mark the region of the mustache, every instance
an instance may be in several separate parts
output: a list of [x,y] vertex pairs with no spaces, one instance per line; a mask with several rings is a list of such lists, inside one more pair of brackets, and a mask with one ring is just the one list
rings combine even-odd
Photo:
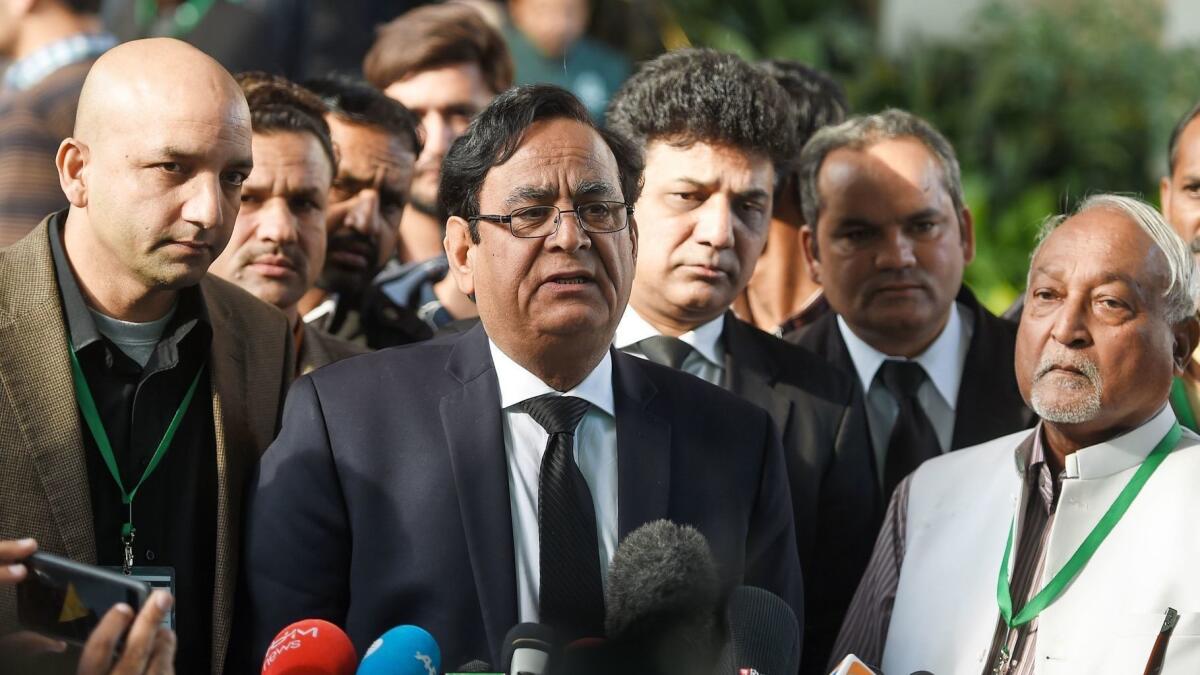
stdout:
[[1098,367],[1094,361],[1084,355],[1064,349],[1054,349],[1052,353],[1044,353],[1034,373],[1034,381],[1039,380],[1050,371],[1056,368],[1069,368],[1078,371],[1094,385],[1099,385],[1101,379]]
[[304,272],[307,266],[307,257],[297,243],[287,243],[282,245],[274,244],[253,245],[242,248],[238,253],[243,266],[252,263],[263,256],[278,256],[286,258],[297,271]]

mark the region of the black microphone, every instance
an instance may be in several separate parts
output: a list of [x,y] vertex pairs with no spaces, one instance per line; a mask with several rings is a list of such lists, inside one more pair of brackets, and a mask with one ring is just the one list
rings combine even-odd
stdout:
[[606,630],[611,646],[635,660],[638,672],[679,673],[708,672],[716,661],[724,636],[721,619],[721,590],[715,562],[706,539],[694,528],[660,520],[642,526],[628,535],[616,549],[609,569],[606,593]]
[[502,670],[509,675],[546,675],[549,671],[556,638],[553,630],[547,626],[535,623],[521,623],[509,630],[505,637],[502,664]]
[[760,588],[741,586],[733,591],[726,607],[726,624],[730,638],[722,651],[715,674],[720,675],[737,675],[744,672],[756,672],[770,675],[798,672],[801,652],[801,639],[798,620],[789,605],[774,594]]

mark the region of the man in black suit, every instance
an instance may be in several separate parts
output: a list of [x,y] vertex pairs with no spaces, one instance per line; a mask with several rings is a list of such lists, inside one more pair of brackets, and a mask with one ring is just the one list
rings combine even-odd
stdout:
[[964,203],[959,167],[951,144],[924,120],[904,111],[889,110],[818,131],[802,151],[799,170],[805,219],[803,248],[815,280],[821,284],[833,312],[787,339],[811,349],[854,377],[863,390],[875,465],[885,496],[924,459],[1029,427],[1034,419],[1017,390],[1013,364],[1016,325],[988,313],[963,283],[964,268],[973,258],[975,246],[971,213]]
[[250,641],[248,668],[278,629],[301,618],[323,618],[344,626],[360,652],[394,624],[418,624],[433,633],[449,666],[480,657],[498,663],[506,630],[521,620],[555,625],[566,638],[603,634],[602,579],[619,537],[659,517],[693,525],[708,538],[727,587],[744,583],[773,590],[802,615],[803,593],[783,457],[775,428],[766,412],[698,379],[611,350],[612,337],[629,297],[638,240],[631,204],[638,198],[641,154],[620,136],[596,128],[582,104],[562,88],[540,85],[511,89],[496,98],[452,147],[445,160],[439,194],[448,215],[446,250],[459,289],[476,299],[482,323],[465,333],[342,361],[300,379],[290,393],[281,434],[264,456],[251,496],[246,543],[246,636]]
[[782,434],[793,503],[799,553],[807,584],[804,659],[820,672],[871,551],[882,515],[860,406],[852,405],[856,394],[853,378],[813,355],[737,319],[729,308],[748,283],[768,237],[774,186],[797,153],[796,126],[786,94],[771,76],[734,55],[707,50],[676,50],[647,63],[617,92],[606,119],[610,128],[635,140],[646,152],[645,184],[636,206],[640,226],[639,252],[631,299],[615,335],[615,346],[625,352],[688,372],[730,391],[768,411]]

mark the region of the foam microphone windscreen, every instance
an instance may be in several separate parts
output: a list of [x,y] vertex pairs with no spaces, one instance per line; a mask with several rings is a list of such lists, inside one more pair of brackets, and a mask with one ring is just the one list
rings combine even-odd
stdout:
[[556,640],[554,632],[550,627],[535,623],[521,623],[509,630],[504,639],[504,649],[502,661],[502,671],[511,675],[523,673],[530,675],[545,675],[548,671]]
[[441,668],[441,659],[440,650],[435,639],[424,629],[410,625],[403,625],[391,629],[385,633],[368,648],[357,671],[357,675],[438,675]]
[[730,639],[715,671],[716,675],[734,675],[756,671],[764,675],[789,674],[798,672],[801,652],[801,638],[798,621],[793,611],[782,599],[766,590],[742,585],[734,590],[726,606],[726,624]]
[[348,636],[337,626],[327,621],[316,619],[308,619],[293,623],[282,630],[272,641],[266,653],[261,671],[262,675],[354,675],[357,661],[357,654]]
[[715,562],[707,541],[695,528],[661,520],[646,524],[630,533],[617,547],[610,565],[605,596],[607,636],[614,649],[641,656],[639,667],[646,672],[700,672],[711,668],[723,639],[721,624],[721,588]]

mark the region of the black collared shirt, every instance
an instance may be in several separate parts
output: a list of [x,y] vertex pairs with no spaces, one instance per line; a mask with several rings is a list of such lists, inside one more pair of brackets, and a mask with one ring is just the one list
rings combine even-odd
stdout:
[[[99,332],[84,300],[63,250],[60,230],[64,220],[62,212],[51,220],[49,231],[51,250],[72,348],[79,361],[108,436],[126,489],[134,489],[197,373],[204,367],[194,396],[162,461],[138,491],[133,503],[135,566],[173,566],[175,573],[177,668],[178,673],[208,673],[210,669],[212,612],[216,548],[217,472],[208,362],[212,331],[200,290],[194,287],[180,291],[176,310],[144,368]],[[103,460],[96,443],[80,414],[80,427],[85,446],[98,564],[119,567],[123,561],[122,526],[130,515],[120,491]]]

